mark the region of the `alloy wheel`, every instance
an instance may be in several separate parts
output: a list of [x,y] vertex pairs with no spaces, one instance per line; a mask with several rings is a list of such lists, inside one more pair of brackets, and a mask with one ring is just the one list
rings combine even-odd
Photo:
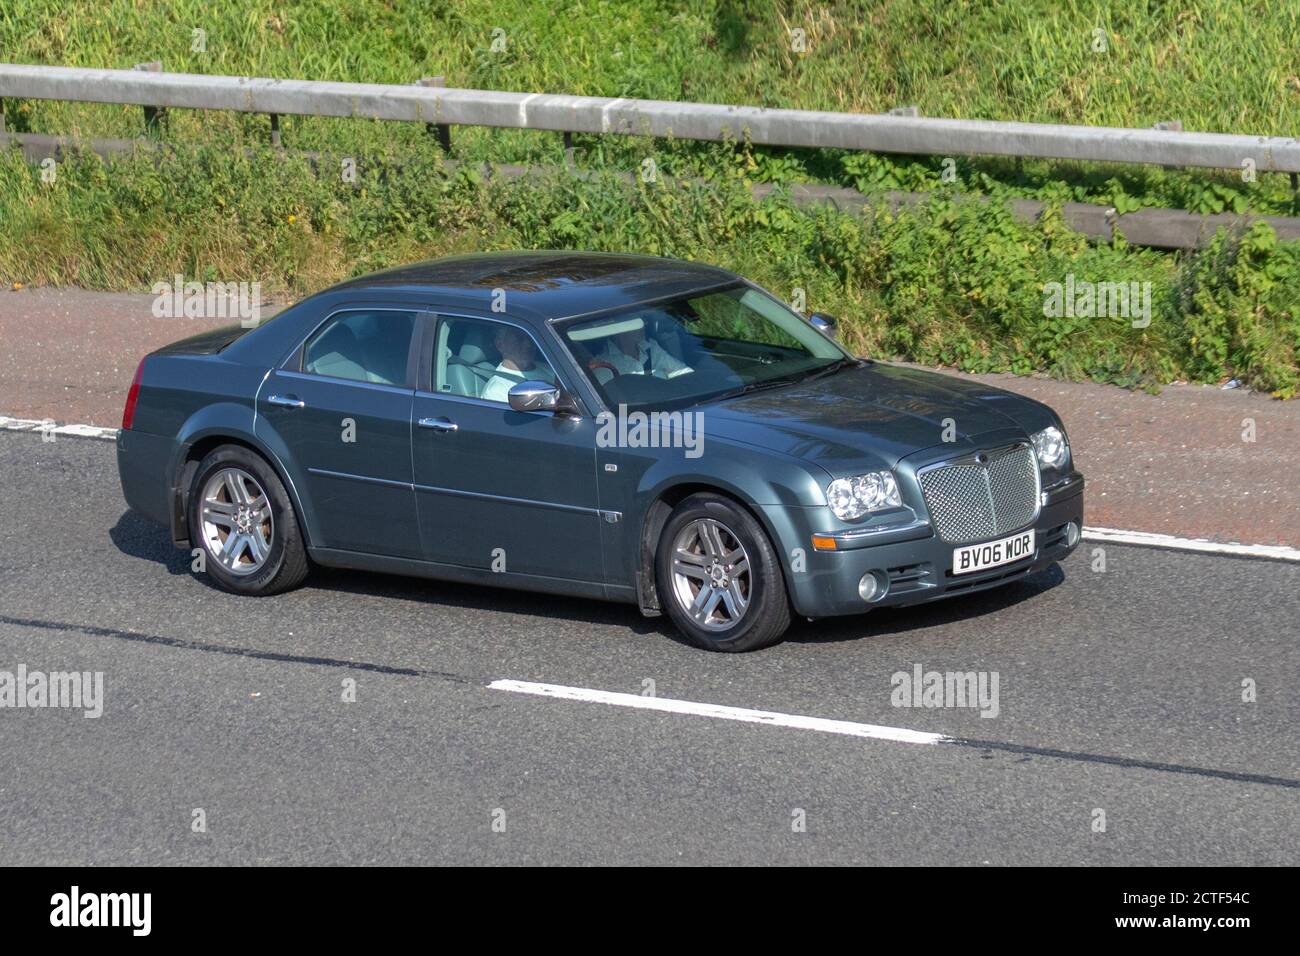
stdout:
[[204,545],[209,555],[230,573],[241,576],[253,574],[264,566],[270,554],[274,537],[274,522],[269,498],[257,479],[242,469],[229,466],[216,472],[206,482],[202,494],[200,518]]
[[685,525],[678,533],[673,543],[671,567],[674,595],[682,609],[703,629],[718,632],[729,630],[740,622],[750,604],[752,585],[749,556],[734,532],[714,518],[699,518]]

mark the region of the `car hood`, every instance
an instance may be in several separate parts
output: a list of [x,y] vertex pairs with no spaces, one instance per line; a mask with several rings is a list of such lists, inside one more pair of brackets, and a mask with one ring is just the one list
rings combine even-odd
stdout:
[[[819,379],[703,405],[705,433],[813,461],[836,477],[882,468],[892,468],[905,456],[942,444],[948,451],[973,449],[993,440],[1004,441],[1055,424],[1055,415],[1042,403],[991,386],[923,370],[872,362]],[[953,441],[943,441],[950,418]]]

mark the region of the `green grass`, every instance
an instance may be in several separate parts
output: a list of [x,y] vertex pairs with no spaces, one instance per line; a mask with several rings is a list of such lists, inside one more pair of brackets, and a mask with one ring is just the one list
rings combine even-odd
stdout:
[[[157,58],[172,71],[396,83],[442,73],[453,86],[873,112],[915,103],[925,115],[1138,127],[1180,118],[1188,129],[1291,136],[1300,103],[1300,5],[1264,0],[894,0],[848,3],[628,0],[624,1],[420,0],[400,4],[365,0],[334,4],[253,0],[81,3],[74,0],[7,0],[0,10],[0,50],[7,61],[121,68]],[[1092,165],[961,160],[958,189],[1050,197],[1054,185],[1070,190],[1070,198],[1135,208],[1142,205],[1286,214],[1297,210],[1285,178],[1265,175],[1247,185],[1234,173],[1178,173]],[[758,150],[750,164],[753,179],[929,189],[937,184],[937,159],[878,158],[864,171],[862,156],[811,150]],[[416,142],[423,132],[417,125],[286,118],[284,136],[289,145],[353,154]],[[123,136],[140,133],[139,109],[26,101],[11,107],[11,124],[19,130]],[[580,163],[631,169],[651,150],[664,171],[698,175],[711,155],[695,144],[580,137]],[[512,131],[456,130],[458,156],[505,162],[559,162],[562,148],[556,135]],[[184,142],[229,135],[266,139],[267,118],[177,111],[169,135]],[[192,30],[206,31],[206,50],[192,50]],[[805,52],[793,51],[793,30],[804,30]],[[495,31],[504,31],[505,51],[492,52]],[[1106,52],[1094,52],[1095,31],[1104,31]]]

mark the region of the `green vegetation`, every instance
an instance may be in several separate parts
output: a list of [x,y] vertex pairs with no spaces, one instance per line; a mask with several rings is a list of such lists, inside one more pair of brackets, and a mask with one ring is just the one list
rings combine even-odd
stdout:
[[[1058,213],[1031,227],[1017,222],[1002,204],[936,198],[897,215],[882,211],[863,219],[825,208],[803,212],[781,196],[757,204],[740,176],[678,185],[631,183],[607,173],[587,182],[564,175],[517,180],[485,179],[468,167],[451,170],[433,153],[384,165],[352,186],[334,175],[317,176],[308,161],[261,148],[248,155],[217,147],[199,147],[159,164],[125,161],[106,164],[83,154],[64,163],[56,184],[42,184],[16,152],[0,159],[0,208],[7,240],[0,248],[0,275],[29,282],[140,289],[177,272],[203,279],[257,278],[274,290],[300,294],[352,273],[455,252],[499,248],[581,248],[643,252],[716,262],[750,276],[787,299],[802,287],[810,307],[843,315],[846,342],[863,354],[894,355],[976,371],[1034,371],[1148,387],[1180,378],[1211,382],[1231,373],[1285,397],[1296,393],[1300,244],[1278,244],[1266,225],[1235,239],[1221,236],[1202,253],[1179,261],[1159,253],[1091,243],[1065,228]],[[1151,283],[1151,323],[1136,329],[1129,318],[1044,318],[1044,285],[1072,274],[1083,281]]]
[[[266,149],[267,117],[172,111],[163,138],[178,147],[168,162],[70,159],[49,184],[15,153],[0,158],[0,279],[137,290],[177,271],[203,278],[249,278],[294,296],[386,264],[480,248],[559,247],[640,251],[708,260],[751,275],[784,297],[805,288],[809,307],[841,314],[845,338],[861,351],[977,370],[1035,371],[1149,387],[1177,379],[1215,382],[1231,375],[1285,397],[1300,388],[1300,243],[1278,243],[1267,226],[1217,240],[1188,257],[1085,242],[1050,214],[1035,227],[1016,223],[1000,200],[1013,196],[1210,212],[1300,213],[1286,178],[1093,165],[957,159],[955,183],[941,183],[942,157],[904,157],[606,137],[577,137],[577,161],[593,176],[501,181],[446,167],[422,126],[288,117],[282,125],[286,146],[327,153],[320,168]],[[874,112],[913,103],[926,115],[1132,126],[1179,118],[1187,128],[1292,136],[1300,98],[1300,6],[1268,0],[882,0],[862,3],[459,0],[330,4],[265,0],[75,3],[70,0],[9,0],[0,7],[0,48],[6,61],[123,68],[155,58],[174,71],[402,83],[441,73],[448,85]],[[869,192],[902,189],[934,193],[918,208],[859,219],[830,210],[799,211],[781,196],[755,204],[745,187],[754,181],[841,183]],[[1088,281],[1152,283],[1151,324],[1135,329],[1127,318],[1044,317],[1044,287],[1069,275]],[[140,109],[12,100],[6,106],[10,129],[97,137],[140,135]],[[564,157],[558,135],[456,129],[453,156],[462,160],[558,165]],[[703,184],[628,184],[611,173],[632,170],[651,154],[664,175],[704,178]],[[359,183],[344,183],[336,172],[342,155],[363,158]],[[993,197],[989,204],[956,199],[954,192]],[[793,49],[794,30],[804,30],[805,51]]]

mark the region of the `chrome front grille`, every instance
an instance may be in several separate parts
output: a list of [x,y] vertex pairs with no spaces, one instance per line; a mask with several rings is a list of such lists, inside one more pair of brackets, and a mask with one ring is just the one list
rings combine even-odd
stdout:
[[1039,509],[1040,480],[1036,457],[1030,445],[1019,444],[924,468],[917,474],[921,489],[938,534],[945,541],[959,544],[986,539],[1013,532],[1031,523],[1037,516]]

